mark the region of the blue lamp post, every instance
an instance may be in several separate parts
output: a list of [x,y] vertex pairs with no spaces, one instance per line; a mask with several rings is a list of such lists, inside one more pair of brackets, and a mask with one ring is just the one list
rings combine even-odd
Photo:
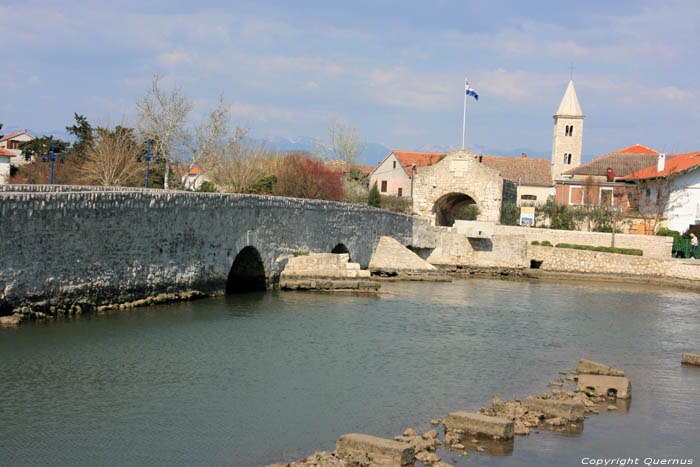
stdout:
[[157,163],[160,159],[160,156],[150,155],[150,140],[147,140],[147,154],[143,155],[137,155],[138,162],[141,162],[141,159],[144,158],[146,159],[146,167],[145,184],[145,188],[148,188],[148,181],[149,173],[150,159],[155,159]]
[[54,166],[54,164],[55,160],[59,160],[62,164],[64,157],[62,156],[56,156],[54,150],[54,143],[52,143],[51,148],[51,154],[49,155],[43,155],[41,156],[44,161],[50,160],[51,164],[50,183],[51,184],[53,184]]

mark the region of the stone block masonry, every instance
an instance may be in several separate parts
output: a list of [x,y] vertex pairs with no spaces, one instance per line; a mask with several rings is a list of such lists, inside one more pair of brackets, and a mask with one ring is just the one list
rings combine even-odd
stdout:
[[406,245],[411,244],[414,218],[366,206],[324,201],[249,195],[179,192],[138,189],[102,189],[91,187],[34,187],[4,186],[0,194],[0,315],[8,315],[20,307],[28,316],[38,311],[52,316],[80,305],[80,311],[117,303],[132,302],[164,294],[208,294],[224,292],[235,258],[247,246],[258,251],[268,287],[276,284],[289,256],[298,251],[328,253],[342,243],[354,261],[366,268],[380,236],[389,235]]
[[530,410],[541,412],[547,417],[559,417],[571,421],[579,421],[584,419],[585,408],[583,404],[579,402],[555,400],[551,399],[538,399],[530,396],[523,402],[523,406]]
[[686,364],[700,366],[700,354],[687,353],[683,353],[681,359],[681,363]]
[[[535,228],[517,226],[495,225],[495,234],[514,236],[522,236],[529,245],[534,241],[548,241],[554,245],[561,243],[577,244],[595,246],[611,246],[611,233],[573,231]],[[641,249],[645,257],[670,258],[673,241],[672,237],[651,236],[627,234],[615,234],[615,246],[619,248],[628,248]]]
[[489,437],[494,439],[505,440],[513,438],[514,430],[514,422],[504,418],[495,417],[462,411],[449,413],[443,423],[447,431],[454,431]]
[[389,466],[402,467],[414,466],[415,457],[414,450],[409,444],[368,435],[351,433],[340,436],[336,443],[336,452],[339,457],[347,459],[352,462],[357,462],[357,465]]

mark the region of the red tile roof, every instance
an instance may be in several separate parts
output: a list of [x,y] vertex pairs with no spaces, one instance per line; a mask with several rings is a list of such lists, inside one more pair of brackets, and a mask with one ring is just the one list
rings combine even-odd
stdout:
[[657,164],[653,165],[641,170],[621,178],[626,180],[639,179],[644,179],[668,176],[670,174],[678,174],[689,169],[697,168],[700,164],[700,152],[695,152],[680,154],[669,154],[666,156],[665,167],[663,171],[657,173]]
[[[520,183],[538,185],[552,185],[550,163],[549,159],[529,158],[500,156],[482,155],[481,162],[486,166],[498,170],[501,176],[517,183],[520,179]],[[416,163],[417,173],[420,168],[429,166],[437,163],[447,154],[441,153],[420,152],[408,151],[400,151],[394,150],[392,152],[400,162],[410,176],[411,170],[411,165]]]
[[621,154],[637,154],[654,155],[658,155],[659,153],[653,149],[639,144],[633,145],[615,152]]
[[14,153],[4,148],[0,148],[0,156],[6,156],[13,157],[17,155]]
[[14,138],[23,134],[27,134],[27,132],[25,129],[24,131],[16,132],[5,136],[1,138],[0,137],[0,142]]
[[195,166],[189,171],[189,175],[196,175],[200,173],[201,172],[201,168],[199,166]]
[[435,164],[441,160],[446,155],[443,153],[417,152],[411,151],[402,151],[394,150],[392,152],[410,176],[412,164],[415,164],[417,169]]
[[516,183],[528,185],[541,185],[552,186],[551,169],[551,163],[550,159],[538,158],[531,158],[483,155],[481,161],[486,166],[498,170],[501,176]]
[[[566,171],[561,174],[566,175],[584,175],[605,176],[608,168],[612,168],[616,178],[625,176],[655,164],[659,153],[657,151],[642,145],[636,144],[626,148],[600,156],[584,164]],[[669,158],[667,155],[667,162]]]

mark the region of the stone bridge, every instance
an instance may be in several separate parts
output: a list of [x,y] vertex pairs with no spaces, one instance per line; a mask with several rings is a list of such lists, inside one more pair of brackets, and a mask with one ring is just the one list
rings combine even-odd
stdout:
[[76,303],[89,307],[134,301],[163,294],[190,292],[197,294],[264,289],[274,286],[290,255],[299,252],[346,252],[366,269],[380,236],[390,235],[405,245],[412,245],[415,218],[366,206],[335,202],[251,195],[169,192],[159,190],[89,187],[0,185],[0,316],[22,305],[47,310],[53,305],[63,310],[66,304]]

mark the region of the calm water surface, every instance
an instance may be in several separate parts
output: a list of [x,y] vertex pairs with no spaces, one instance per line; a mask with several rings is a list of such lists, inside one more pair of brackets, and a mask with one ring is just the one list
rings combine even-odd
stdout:
[[455,465],[581,465],[581,457],[637,457],[670,458],[691,458],[700,463],[700,368],[680,366],[682,351],[700,352],[700,294],[638,285],[587,283],[566,286],[560,284],[477,279],[450,283],[384,283],[380,297],[348,296],[272,292],[152,307],[63,321],[34,323],[0,331],[0,465],[131,466],[159,465],[176,466],[252,466],[300,459],[318,449],[331,450],[340,433],[359,432],[390,437],[409,427],[430,429],[429,420],[455,410],[472,410],[489,405],[494,394],[506,399],[548,391],[547,382],[558,377],[558,370],[573,369],[581,356],[625,369],[634,391],[628,413],[609,412],[587,418],[582,434],[573,436],[544,432],[515,440],[513,455],[500,458],[474,452],[464,459],[442,451],[443,459]]

